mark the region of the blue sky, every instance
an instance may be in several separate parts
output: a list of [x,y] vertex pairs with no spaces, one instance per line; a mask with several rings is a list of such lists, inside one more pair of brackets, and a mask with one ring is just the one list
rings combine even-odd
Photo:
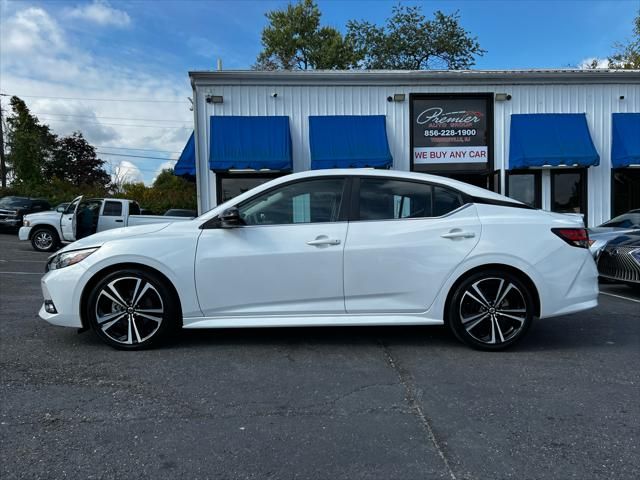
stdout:
[[[221,58],[225,69],[249,69],[260,49],[260,33],[265,24],[264,12],[286,6],[288,2],[271,0],[133,1],[98,0],[76,1],[0,1],[0,90],[7,94],[21,94],[35,113],[62,135],[79,129],[95,144],[112,169],[149,183],[161,167],[171,165],[189,135],[192,119],[187,98],[190,94],[187,71],[213,69],[217,58]],[[580,1],[525,0],[497,1],[485,0],[405,2],[409,5],[421,4],[428,17],[437,8],[447,13],[459,10],[462,25],[476,36],[487,54],[478,59],[475,68],[490,69],[576,67],[589,58],[604,58],[611,53],[613,43],[631,37],[633,18],[640,8],[640,0]],[[376,0],[319,0],[324,23],[342,30],[349,18],[383,23],[396,1]]]

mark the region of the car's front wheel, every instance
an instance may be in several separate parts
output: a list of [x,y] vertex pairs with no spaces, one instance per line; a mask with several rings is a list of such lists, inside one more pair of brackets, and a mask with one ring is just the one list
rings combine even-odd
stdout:
[[50,252],[56,249],[60,241],[58,236],[56,232],[49,228],[36,228],[31,237],[31,241],[33,249],[40,252]]
[[86,318],[91,327],[104,342],[117,349],[136,350],[154,346],[168,339],[180,327],[180,311],[178,301],[174,292],[160,276],[143,270],[135,269],[128,269],[114,272],[99,280],[90,292],[85,306]]
[[456,337],[471,347],[484,350],[501,350],[514,344],[524,336],[532,323],[534,315],[534,301],[527,285],[517,276],[505,271],[494,270],[477,272],[458,285],[451,299],[448,310],[448,323]]

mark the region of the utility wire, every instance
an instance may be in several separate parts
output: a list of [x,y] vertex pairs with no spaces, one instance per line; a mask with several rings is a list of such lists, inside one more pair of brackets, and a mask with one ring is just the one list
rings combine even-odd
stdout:
[[143,156],[139,155],[133,155],[118,153],[102,152],[104,151],[98,151],[95,153],[106,155],[137,158],[151,159],[169,161],[178,161],[178,159],[174,159],[165,157]]
[[30,95],[10,94],[2,93],[1,96],[9,97],[14,96],[28,98],[46,98],[53,99],[76,100],[101,101],[116,102],[148,103],[186,103],[182,100],[169,100],[147,99],[126,99],[104,98],[75,97],[50,96],[38,95]]
[[[101,125],[110,126],[133,127],[147,128],[170,129],[178,129],[193,130],[193,127],[177,126],[155,125],[126,124],[114,123],[92,122],[83,121],[81,124],[86,124]],[[78,123],[78,121],[71,119],[53,119],[54,121],[65,122],[73,122]]]
[[146,151],[151,152],[161,152],[168,153],[179,154],[182,152],[178,151],[170,151],[158,149],[148,149],[138,148],[119,146],[112,146],[96,145],[93,147],[98,148],[102,148],[122,150]]
[[188,121],[170,120],[164,119],[142,118],[118,117],[103,116],[89,115],[71,114],[67,114],[48,112],[31,112],[35,115],[57,116],[72,117],[104,119],[119,120],[143,121],[162,122],[172,122],[177,123],[192,124],[192,121]]

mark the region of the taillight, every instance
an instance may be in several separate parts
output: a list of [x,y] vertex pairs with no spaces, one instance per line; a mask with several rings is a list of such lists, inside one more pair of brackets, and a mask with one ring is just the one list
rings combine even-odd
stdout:
[[587,228],[552,228],[553,233],[554,233],[570,245],[582,248],[588,248],[590,245]]

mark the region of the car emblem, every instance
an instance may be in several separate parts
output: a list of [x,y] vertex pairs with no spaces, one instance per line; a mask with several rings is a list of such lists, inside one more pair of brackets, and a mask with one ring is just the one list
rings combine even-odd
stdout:
[[614,255],[618,255],[620,253],[618,248],[615,248],[611,250],[611,254]]

